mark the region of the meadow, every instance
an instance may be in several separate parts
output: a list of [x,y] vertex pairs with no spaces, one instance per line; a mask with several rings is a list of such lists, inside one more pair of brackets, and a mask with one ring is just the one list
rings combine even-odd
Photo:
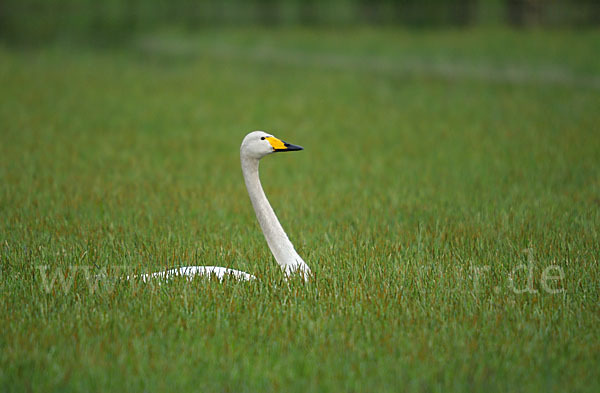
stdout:
[[[0,392],[149,391],[382,391],[592,392],[600,390],[600,152],[600,34],[596,32],[475,30],[446,31],[249,29],[186,33],[171,31],[140,37],[117,47],[91,49],[66,42],[38,48],[0,48]],[[263,129],[306,150],[267,157],[261,161],[262,184],[288,235],[315,274],[311,282],[284,281],[255,220],[239,168],[239,145],[246,132]],[[122,276],[190,264],[227,266],[257,275],[257,281],[177,280],[164,284],[119,280]]]

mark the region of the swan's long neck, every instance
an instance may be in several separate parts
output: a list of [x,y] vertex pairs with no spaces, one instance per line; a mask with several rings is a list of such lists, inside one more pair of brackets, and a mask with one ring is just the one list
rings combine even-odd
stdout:
[[259,159],[241,156],[241,162],[242,170],[247,190],[259,223],[268,245],[273,255],[285,274],[289,275],[295,272],[300,272],[306,280],[310,273],[310,269],[298,254],[281,225],[266,196],[261,185],[259,177]]

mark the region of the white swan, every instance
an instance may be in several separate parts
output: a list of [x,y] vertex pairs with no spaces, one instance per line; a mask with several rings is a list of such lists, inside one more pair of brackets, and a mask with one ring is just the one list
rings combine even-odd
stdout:
[[[243,139],[240,149],[241,166],[247,190],[261,228],[271,252],[280,266],[286,277],[296,273],[300,274],[306,281],[312,272],[308,266],[298,254],[281,225],[264,192],[259,179],[259,160],[263,157],[272,153],[303,150],[301,146],[289,144],[263,131],[255,131],[250,133]],[[240,280],[253,280],[255,276],[238,270],[214,266],[185,266],[164,271],[139,275],[144,282],[152,278],[168,279],[174,276],[182,276],[190,279],[196,276],[215,276],[220,280],[227,276],[233,277]]]

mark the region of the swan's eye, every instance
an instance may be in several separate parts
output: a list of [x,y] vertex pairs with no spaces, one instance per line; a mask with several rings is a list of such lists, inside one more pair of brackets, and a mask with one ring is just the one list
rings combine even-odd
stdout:
[[265,140],[265,137],[261,137],[261,140]]

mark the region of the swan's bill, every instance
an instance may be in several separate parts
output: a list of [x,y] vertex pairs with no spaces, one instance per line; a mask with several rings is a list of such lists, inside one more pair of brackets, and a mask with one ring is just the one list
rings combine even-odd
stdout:
[[303,149],[303,147],[296,145],[290,144],[275,137],[271,136],[267,137],[264,138],[270,143],[273,148],[275,152],[294,151],[304,150]]

